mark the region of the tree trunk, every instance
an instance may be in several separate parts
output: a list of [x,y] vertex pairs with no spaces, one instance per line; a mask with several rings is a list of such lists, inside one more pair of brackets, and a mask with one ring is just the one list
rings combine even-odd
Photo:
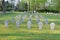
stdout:
[[4,0],[2,2],[2,7],[3,13],[6,13],[5,3]]

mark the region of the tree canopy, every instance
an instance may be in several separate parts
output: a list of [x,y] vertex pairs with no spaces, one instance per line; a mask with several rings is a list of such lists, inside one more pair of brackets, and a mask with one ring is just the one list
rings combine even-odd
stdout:
[[[20,0],[8,0],[9,5],[11,5],[10,7],[8,6],[8,9],[10,9],[13,8],[14,6],[12,6],[13,1],[14,1],[14,4],[16,6],[17,9],[21,10],[22,9],[22,10],[29,10],[29,11],[32,11],[32,10],[44,10],[44,9],[47,9],[47,10],[54,10],[54,11],[59,11],[60,12],[60,5],[59,4],[60,4],[60,0],[21,0],[21,3]],[[4,10],[4,5],[5,3],[3,2],[4,0],[0,1],[0,10],[1,10],[1,5]],[[50,1],[52,1],[50,2]],[[7,4],[6,4],[7,5]],[[2,5],[3,5],[3,6]],[[12,6],[12,7],[11,6]]]

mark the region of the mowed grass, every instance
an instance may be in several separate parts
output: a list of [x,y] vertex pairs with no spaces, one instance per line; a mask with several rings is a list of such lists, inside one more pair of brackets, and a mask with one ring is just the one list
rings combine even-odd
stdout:
[[[11,22],[11,18],[16,16],[17,15],[22,14],[18,12],[16,13],[12,13],[4,14],[0,14],[0,40],[60,40],[60,17],[58,15],[54,15],[42,13],[41,14],[42,15],[46,18],[48,18],[49,22],[49,24],[47,26],[44,22],[44,19],[42,19],[40,20],[44,23],[43,28],[44,29],[40,30],[38,28],[38,23],[37,25],[36,20],[33,13],[33,16],[31,28],[29,31],[27,28],[27,22],[28,20],[27,19],[29,18],[29,14],[27,14],[27,17],[24,21],[20,26],[19,28],[16,28],[16,24]],[[55,22],[56,26],[55,25],[55,30],[50,30],[50,26],[49,26],[51,22]],[[8,19],[9,20],[9,24],[8,28],[5,28],[4,24],[4,20],[5,20]],[[39,14],[38,14],[39,17],[41,15]],[[24,15],[24,14],[23,13],[23,15]]]

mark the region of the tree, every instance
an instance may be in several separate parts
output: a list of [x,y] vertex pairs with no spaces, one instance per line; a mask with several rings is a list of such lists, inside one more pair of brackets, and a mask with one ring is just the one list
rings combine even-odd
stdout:
[[0,0],[0,12],[2,9],[2,1]]
[[7,3],[9,1],[5,0],[7,1],[3,0],[2,1],[2,5],[3,13],[6,13]]
[[5,3],[4,0],[2,1],[2,5],[3,13],[6,13]]

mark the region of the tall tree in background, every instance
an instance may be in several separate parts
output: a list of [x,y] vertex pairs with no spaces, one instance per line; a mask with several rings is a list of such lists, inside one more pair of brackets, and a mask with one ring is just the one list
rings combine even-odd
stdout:
[[60,0],[57,0],[57,9],[60,13]]
[[5,2],[5,0],[3,0],[2,3],[3,14],[4,13],[6,13]]
[[8,0],[2,0],[2,7],[3,13],[7,13],[6,12],[8,2]]
[[46,0],[31,0],[31,9],[36,10],[40,10],[41,7],[41,10],[44,6]]
[[0,0],[0,12],[2,9],[2,0]]

